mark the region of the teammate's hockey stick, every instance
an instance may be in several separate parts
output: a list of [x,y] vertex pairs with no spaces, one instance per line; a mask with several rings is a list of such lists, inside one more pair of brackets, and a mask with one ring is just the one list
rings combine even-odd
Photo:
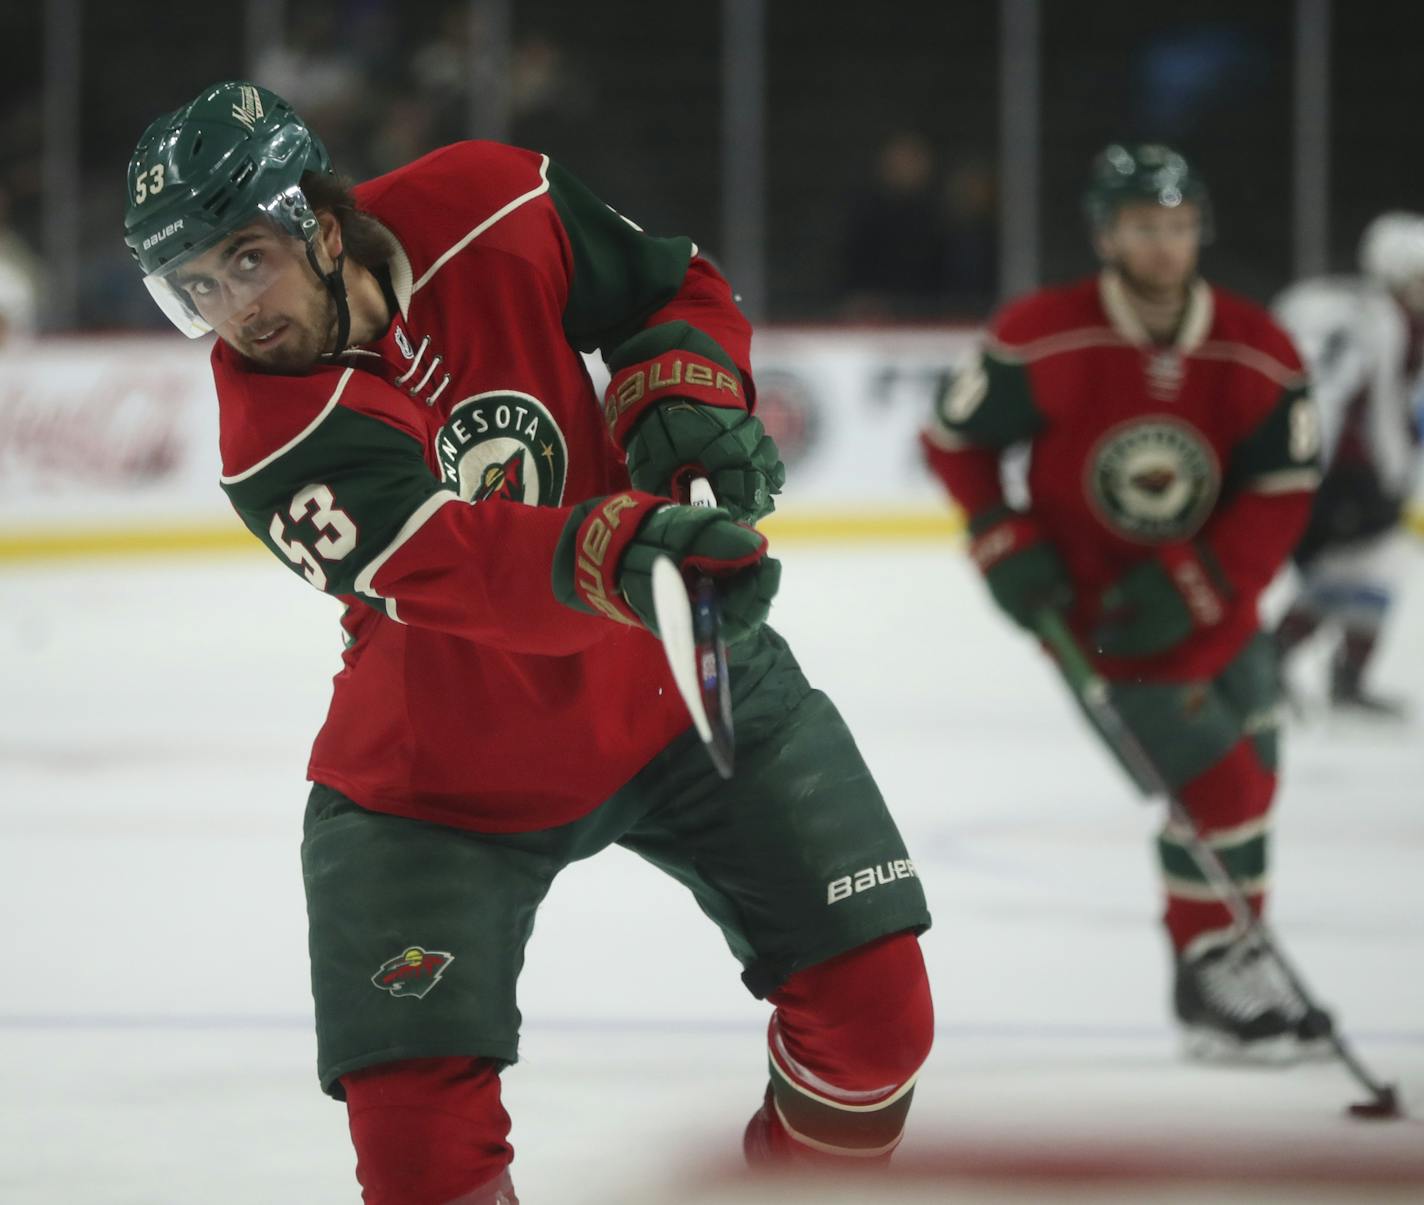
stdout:
[[1137,782],[1148,794],[1164,798],[1178,837],[1241,931],[1241,941],[1250,938],[1272,958],[1307,1013],[1302,1023],[1309,1033],[1325,1037],[1344,1066],[1374,1099],[1349,1105],[1350,1115],[1368,1118],[1398,1118],[1403,1116],[1396,1088],[1375,1078],[1354,1053],[1326,1012],[1318,1006],[1266,923],[1254,913],[1244,893],[1213,848],[1203,840],[1191,814],[1176,795],[1140,741],[1127,726],[1112,700],[1108,684],[1093,666],[1057,610],[1040,612],[1035,624],[1038,634],[1055,654],[1060,670],[1092,719]]
[[[675,682],[713,764],[722,778],[731,779],[734,767],[734,735],[729,677],[715,585],[706,574],[695,574],[689,583],[668,557],[659,557],[654,563],[652,575],[653,602],[663,646]],[[715,496],[705,477],[692,479],[688,498],[692,506],[715,507]]]

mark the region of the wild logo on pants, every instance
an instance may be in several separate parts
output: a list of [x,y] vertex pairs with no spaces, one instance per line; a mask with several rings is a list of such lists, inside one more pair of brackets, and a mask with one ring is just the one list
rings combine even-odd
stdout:
[[371,980],[374,985],[398,997],[422,998],[436,985],[455,957],[450,952],[432,951],[413,945],[383,964]]

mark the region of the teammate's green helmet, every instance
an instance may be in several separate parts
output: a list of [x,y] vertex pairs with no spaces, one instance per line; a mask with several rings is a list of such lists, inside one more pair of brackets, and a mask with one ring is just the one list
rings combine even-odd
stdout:
[[187,105],[154,121],[141,137],[128,166],[124,240],[146,274],[145,283],[167,316],[183,331],[193,337],[212,329],[183,289],[169,282],[170,275],[182,264],[205,252],[225,235],[261,217],[311,247],[319,226],[299,184],[305,171],[333,172],[326,149],[286,101],[264,88],[246,82],[226,82],[208,88]]
[[1110,225],[1118,209],[1131,202],[1148,202],[1171,209],[1186,203],[1195,204],[1200,212],[1204,240],[1209,234],[1212,225],[1210,199],[1205,184],[1184,156],[1170,147],[1160,144],[1114,144],[1105,148],[1093,161],[1090,182],[1083,198],[1084,210],[1094,232]]

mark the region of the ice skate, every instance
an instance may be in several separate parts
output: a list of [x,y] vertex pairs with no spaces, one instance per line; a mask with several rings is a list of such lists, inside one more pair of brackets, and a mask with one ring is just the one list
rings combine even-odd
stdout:
[[1182,1029],[1184,1053],[1191,1059],[1210,1062],[1239,1062],[1282,1065],[1322,1056],[1329,1051],[1330,1018],[1324,1013],[1309,1014],[1272,959],[1261,946],[1237,942],[1215,946],[1198,956],[1178,959],[1174,995],[1175,1012]]
[[1334,714],[1358,717],[1364,720],[1392,723],[1406,721],[1410,716],[1410,708],[1404,700],[1393,696],[1381,695],[1365,689],[1359,683],[1344,683],[1332,682],[1329,698],[1330,707]]

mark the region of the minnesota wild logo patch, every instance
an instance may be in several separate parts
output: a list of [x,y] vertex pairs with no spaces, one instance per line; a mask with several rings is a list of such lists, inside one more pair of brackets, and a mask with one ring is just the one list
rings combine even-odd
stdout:
[[398,997],[422,998],[431,991],[454,960],[454,955],[448,952],[427,950],[419,946],[412,946],[383,964],[371,980],[374,985]]
[[1206,438],[1190,424],[1163,415],[1121,423],[1104,434],[1090,453],[1085,468],[1085,491],[1095,511],[1108,527],[1129,540],[1151,544],[1187,539],[1195,533],[1210,513],[1220,490],[1221,474],[1216,455]]
[[444,483],[469,502],[497,498],[534,505],[560,505],[567,479],[567,450],[564,436],[549,410],[534,396],[512,391],[497,391],[470,397],[456,403],[438,435],[436,447]]

